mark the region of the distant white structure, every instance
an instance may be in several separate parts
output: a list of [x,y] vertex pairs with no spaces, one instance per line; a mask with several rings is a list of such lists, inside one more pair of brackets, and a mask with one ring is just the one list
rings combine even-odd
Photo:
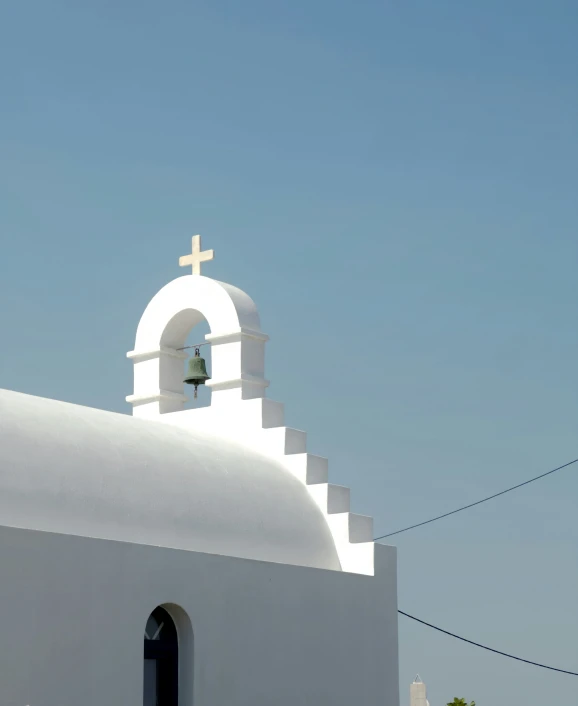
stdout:
[[429,702],[427,699],[426,686],[423,682],[418,674],[415,678],[413,683],[410,686],[410,706],[429,706]]

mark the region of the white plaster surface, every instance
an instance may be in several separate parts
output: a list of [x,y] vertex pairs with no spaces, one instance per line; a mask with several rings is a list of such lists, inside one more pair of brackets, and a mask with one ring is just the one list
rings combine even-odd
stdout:
[[350,512],[350,493],[348,488],[329,484],[327,459],[307,453],[307,436],[305,432],[283,426],[283,406],[271,400],[261,398],[240,401],[216,407],[212,406],[158,415],[153,418],[160,422],[185,429],[193,429],[197,432],[220,430],[230,438],[252,450],[257,450],[285,468],[304,485],[323,513],[332,536],[343,571],[372,575],[374,570],[373,519],[369,517]]
[[[264,359],[267,336],[261,332],[256,306],[244,291],[199,275],[189,275],[170,282],[150,301],[139,324],[134,349],[128,355],[134,362],[133,417],[0,390],[0,687],[0,706],[142,706],[143,632],[147,617],[158,604],[168,608],[179,633],[181,706],[399,706],[395,549],[374,544],[372,518],[350,512],[350,489],[328,483],[328,460],[308,453],[306,432],[284,426],[283,404],[265,399]],[[212,348],[212,400],[209,408],[184,410],[182,348],[192,328],[204,318],[209,323]]]
[[231,285],[198,275],[187,275],[176,279],[166,285],[155,295],[146,308],[138,325],[134,350],[127,354],[134,362],[134,393],[126,398],[133,406],[135,415],[150,418],[165,413],[183,410],[185,401],[183,379],[183,359],[188,356],[177,349],[184,347],[189,332],[203,319],[207,321],[211,332],[207,337],[212,347],[212,378],[207,384],[212,390],[212,404],[217,405],[239,400],[264,397],[268,382],[264,377],[265,342],[269,339],[260,329],[260,319],[254,302],[245,292]]
[[[288,470],[303,483],[323,514],[331,533],[342,570],[370,575],[374,572],[373,528],[372,518],[349,512],[349,490],[328,484],[320,488],[327,460],[307,454],[307,433],[283,425],[283,405],[264,398],[268,381],[264,378],[265,347],[268,337],[260,331],[260,319],[254,302],[247,294],[233,286],[204,277],[193,275],[175,279],[163,287],[148,304],[138,326],[134,350],[127,354],[134,364],[134,393],[126,398],[133,406],[133,415],[200,433],[217,431],[220,435],[265,455]],[[212,379],[206,384],[213,389],[210,407],[184,410],[183,364],[186,354],[181,350],[192,328],[204,318],[212,331],[205,338],[212,344]]]
[[0,686],[2,706],[142,706],[143,660],[143,632],[148,615],[158,604],[168,604],[180,637],[181,706],[399,706],[398,683],[395,549],[377,546],[375,577],[371,577],[185,551],[0,527],[0,626]]
[[330,530],[317,504],[300,481],[278,462],[234,441],[203,430],[183,429],[159,423],[0,389],[0,524],[4,525],[179,548],[337,570],[341,568]]

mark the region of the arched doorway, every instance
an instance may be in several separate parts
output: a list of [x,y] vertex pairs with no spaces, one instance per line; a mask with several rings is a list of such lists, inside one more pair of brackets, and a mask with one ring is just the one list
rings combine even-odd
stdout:
[[157,607],[149,617],[145,627],[144,640],[144,665],[143,706],[178,706],[178,693],[179,663],[177,630],[169,613],[163,607]]

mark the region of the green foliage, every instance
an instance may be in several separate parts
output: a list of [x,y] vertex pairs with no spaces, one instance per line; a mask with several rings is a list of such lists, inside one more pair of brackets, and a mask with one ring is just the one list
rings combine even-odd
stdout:
[[[453,701],[448,703],[447,702],[447,706],[468,706],[468,705],[465,699],[455,697]],[[475,706],[475,702],[472,701],[469,705],[470,706]]]

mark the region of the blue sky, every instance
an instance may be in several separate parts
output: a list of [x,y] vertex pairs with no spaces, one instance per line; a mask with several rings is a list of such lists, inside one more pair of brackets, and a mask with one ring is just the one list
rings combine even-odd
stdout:
[[[577,457],[576,402],[578,345],[576,265],[578,254],[578,7],[575,2],[384,0],[198,2],[22,0],[4,5],[0,27],[0,240],[0,297],[0,386],[128,413],[124,397],[131,392],[131,365],[126,359],[142,310],[159,287],[181,273],[176,263],[198,231],[217,256],[204,273],[237,285],[253,295],[270,338],[267,366],[272,398],[285,402],[289,424],[308,431],[311,451],[329,456],[332,481],[351,486],[354,510],[374,515],[378,535],[451,509]],[[399,603],[402,610],[499,649],[575,671],[578,667],[578,575],[576,509],[578,474],[575,466],[518,492],[434,525],[399,536]],[[482,706],[536,706],[563,701],[575,678],[534,669],[461,644],[400,619],[402,706],[416,671],[427,681],[432,706],[462,695]]]

